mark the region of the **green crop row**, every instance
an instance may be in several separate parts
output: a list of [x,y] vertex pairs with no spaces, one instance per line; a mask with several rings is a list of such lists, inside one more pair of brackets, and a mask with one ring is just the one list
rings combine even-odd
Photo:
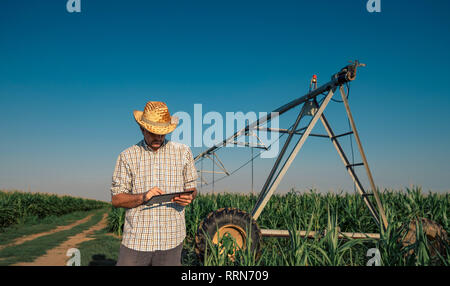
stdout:
[[30,193],[15,191],[11,192],[7,191],[0,191],[0,229],[7,227],[14,224],[20,223],[31,217],[42,218],[48,216],[58,216],[70,213],[76,211],[85,211],[102,208],[108,205],[107,203],[100,201],[89,199],[78,198],[67,196],[58,196],[53,194],[35,193]]
[[[184,263],[190,265],[366,265],[368,249],[375,248],[381,252],[381,265],[429,265],[433,264],[429,255],[430,247],[426,241],[426,235],[418,233],[417,243],[413,247],[419,247],[415,252],[418,256],[406,256],[404,252],[412,250],[402,248],[399,238],[402,228],[415,218],[422,217],[430,219],[441,225],[448,234],[450,230],[447,218],[450,214],[450,195],[446,193],[423,193],[419,186],[403,191],[385,190],[379,193],[389,221],[389,228],[384,233],[376,224],[360,195],[355,193],[320,193],[315,191],[299,192],[292,191],[283,195],[276,194],[271,197],[257,221],[258,225],[261,229],[280,229],[289,230],[292,234],[299,230],[309,230],[328,234],[312,239],[304,238],[294,235],[288,239],[263,238],[263,253],[257,262],[254,255],[248,252],[249,247],[244,253],[238,252],[234,263],[224,258],[224,251],[214,250],[214,245],[210,245],[210,255],[205,257],[205,261],[196,261],[195,255],[187,255],[191,257]],[[209,213],[223,207],[233,207],[251,213],[258,196],[234,194],[229,194],[201,194],[186,209],[186,220],[187,236],[184,247],[192,254],[195,247],[195,237],[199,224]],[[108,226],[110,231],[121,234],[125,213],[123,209],[112,208]],[[380,233],[381,239],[349,240],[338,239],[337,230],[348,232]],[[442,257],[438,264],[449,265],[448,257]]]

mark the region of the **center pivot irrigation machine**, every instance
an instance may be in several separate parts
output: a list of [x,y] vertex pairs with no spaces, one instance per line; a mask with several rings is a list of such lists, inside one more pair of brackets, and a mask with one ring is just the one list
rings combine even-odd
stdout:
[[[213,161],[213,171],[199,170],[201,183],[204,183],[202,172],[230,175],[222,162],[216,154],[217,150],[229,144],[240,144],[248,147],[267,149],[263,144],[254,144],[237,142],[237,138],[243,136],[256,136],[252,131],[257,130],[284,133],[288,135],[262,188],[251,214],[235,208],[222,208],[211,213],[203,220],[199,226],[195,240],[196,244],[196,252],[200,257],[204,256],[208,238],[215,244],[219,243],[221,237],[225,235],[231,236],[239,247],[243,249],[247,246],[248,239],[251,239],[251,248],[258,253],[260,249],[260,244],[263,236],[274,237],[289,237],[289,230],[260,229],[256,221],[274,192],[278,186],[308,137],[313,136],[328,138],[334,146],[370,213],[378,227],[386,230],[388,226],[387,218],[373,179],[356,127],[348,102],[349,83],[355,80],[358,68],[366,66],[358,61],[354,61],[332,76],[329,82],[317,87],[317,77],[314,75],[310,83],[309,93],[286,104],[276,109],[266,116],[246,125],[245,127],[226,139],[194,157],[196,163],[206,158]],[[341,134],[335,134],[324,114],[324,110],[332,99],[337,89],[340,94],[345,108],[351,131]],[[287,129],[278,129],[263,127],[262,125],[274,118],[281,115],[294,108],[302,105],[294,123]],[[351,163],[345,153],[338,139],[350,135],[354,136],[362,161],[358,163]],[[339,238],[355,239],[362,238],[369,238],[380,239],[380,233],[369,233],[339,232]],[[359,166],[364,167],[370,186],[370,192],[365,189],[354,168]],[[440,235],[443,231],[442,227],[431,221],[425,220],[428,224],[431,236]],[[325,135],[311,133],[318,120],[322,122],[327,134]],[[318,234],[313,231],[298,231],[301,236],[314,237]],[[304,127],[299,128],[300,122],[306,117],[310,118],[309,123]],[[288,146],[294,142],[295,144],[291,152],[287,154]],[[295,143],[294,135],[300,135]],[[218,167],[220,171],[214,171],[214,165]],[[347,92],[343,87],[347,86]],[[317,99],[322,95],[323,99]]]

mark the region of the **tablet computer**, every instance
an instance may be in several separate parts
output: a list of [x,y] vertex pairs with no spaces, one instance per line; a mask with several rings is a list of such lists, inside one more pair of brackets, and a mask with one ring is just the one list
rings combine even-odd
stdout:
[[151,199],[144,203],[146,206],[150,205],[168,202],[171,202],[172,199],[177,196],[184,194],[191,194],[195,191],[193,190],[189,190],[191,191],[187,191],[172,193],[165,194],[153,196]]

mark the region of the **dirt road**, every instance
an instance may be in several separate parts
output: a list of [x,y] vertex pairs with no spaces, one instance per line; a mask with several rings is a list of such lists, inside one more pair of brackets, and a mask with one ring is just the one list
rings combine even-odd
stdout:
[[[107,226],[107,213],[104,213],[101,221],[84,231],[68,238],[68,239],[61,244],[54,248],[49,250],[46,254],[37,258],[37,259],[32,262],[26,262],[14,264],[16,266],[65,266],[67,262],[70,258],[67,256],[67,251],[72,248],[77,248],[77,246],[83,242],[94,239],[88,236],[92,235],[96,231],[103,229]],[[87,221],[93,216],[91,215],[75,223],[71,224],[71,228],[72,227]],[[33,239],[34,238],[22,238],[26,241]],[[63,229],[70,229],[68,225]],[[37,234],[41,236],[46,234]],[[63,230],[62,226],[59,231]],[[57,231],[55,229],[53,232]]]

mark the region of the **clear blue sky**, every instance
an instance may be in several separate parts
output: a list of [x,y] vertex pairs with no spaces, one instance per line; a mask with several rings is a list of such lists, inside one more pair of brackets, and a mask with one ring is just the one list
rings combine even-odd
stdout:
[[[0,188],[69,194],[106,200],[110,199],[109,186],[116,159],[120,152],[140,140],[141,136],[131,113],[135,109],[142,110],[147,100],[166,101],[172,113],[183,111],[193,114],[194,103],[203,104],[203,112],[216,111],[225,116],[226,112],[270,111],[306,93],[312,73],[317,75],[322,83],[353,58],[367,63],[351,86],[350,103],[376,183],[379,187],[399,189],[415,184],[427,190],[446,192],[450,190],[450,102],[447,84],[450,77],[450,32],[450,1],[393,1],[381,0],[382,13],[367,13],[365,0],[325,1],[242,1],[227,0],[141,1],[115,1],[81,0],[81,13],[67,13],[65,0],[51,1],[29,1],[1,0],[0,5]],[[322,191],[354,190],[350,179],[331,144],[323,139],[310,138],[279,187],[280,192],[295,188],[302,191],[313,186]],[[234,176],[223,180],[215,186],[216,191],[249,191],[250,185],[248,165]],[[337,130],[347,131],[342,105],[332,102],[326,112]],[[233,170],[250,157],[250,150],[238,150],[222,155],[228,168]],[[255,192],[259,192],[273,160],[255,160]],[[194,155],[203,149],[193,148]],[[287,127],[288,118],[280,126]]]

